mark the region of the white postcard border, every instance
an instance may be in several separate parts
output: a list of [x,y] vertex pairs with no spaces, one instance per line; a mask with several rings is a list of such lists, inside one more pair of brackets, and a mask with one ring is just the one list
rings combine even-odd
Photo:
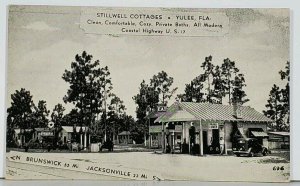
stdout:
[[300,98],[295,96],[300,94],[300,87],[295,84],[300,81],[300,74],[295,72],[300,71],[300,53],[295,51],[300,51],[300,35],[295,33],[300,33],[300,22],[295,20],[295,18],[300,17],[300,1],[288,0],[263,0],[265,1],[257,0],[245,0],[241,1],[231,0],[222,1],[216,0],[205,0],[199,1],[187,0],[183,1],[175,0],[167,0],[161,1],[155,0],[151,1],[143,0],[130,0],[126,1],[116,0],[98,0],[100,1],[87,0],[83,1],[79,0],[70,1],[66,0],[52,0],[51,2],[46,0],[43,1],[39,0],[5,0],[0,2],[0,21],[1,25],[0,30],[0,104],[0,147],[1,151],[0,156],[0,178],[4,176],[5,148],[5,130],[6,132],[5,123],[5,115],[6,77],[6,73],[5,73],[7,58],[7,5],[11,4],[26,5],[51,5],[74,6],[106,6],[129,7],[177,7],[210,8],[291,8],[291,53],[292,69],[291,76],[292,74],[291,83],[291,108],[292,112],[291,117],[291,121],[293,124],[291,128],[291,134],[292,138],[291,143],[291,180],[300,180],[300,158],[295,158],[300,156],[300,143],[295,143],[300,141],[300,136],[296,133],[300,131],[300,125],[296,125],[294,124],[300,122],[300,114],[298,114],[296,108],[300,108]]

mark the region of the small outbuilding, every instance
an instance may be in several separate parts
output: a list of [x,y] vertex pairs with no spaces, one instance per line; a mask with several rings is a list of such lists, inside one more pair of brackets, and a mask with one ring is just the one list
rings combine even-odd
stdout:
[[269,149],[289,149],[290,145],[290,133],[288,132],[282,132],[276,131],[278,132],[268,132],[269,138]]
[[133,142],[131,135],[132,134],[128,131],[122,131],[122,132],[118,134],[118,140],[119,144],[132,144]]
[[158,104],[155,110],[151,111],[145,118],[149,127],[149,131],[148,146],[151,148],[161,148],[162,130],[161,132],[162,127],[160,123],[156,122],[156,124],[154,121],[165,113],[167,109],[167,106],[163,104]]

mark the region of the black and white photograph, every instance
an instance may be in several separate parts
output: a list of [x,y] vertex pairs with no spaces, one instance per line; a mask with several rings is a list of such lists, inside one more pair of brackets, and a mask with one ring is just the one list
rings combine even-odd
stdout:
[[180,8],[143,8],[10,5],[8,13],[8,45],[6,115],[6,179],[18,180],[31,179],[87,179],[110,180],[156,180],[279,182],[290,182],[290,10],[285,8],[216,8],[212,9]]

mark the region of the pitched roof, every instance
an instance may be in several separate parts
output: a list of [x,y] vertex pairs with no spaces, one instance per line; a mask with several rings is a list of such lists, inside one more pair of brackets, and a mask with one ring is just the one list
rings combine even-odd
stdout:
[[[72,133],[74,129],[73,130],[73,126],[62,126],[62,129],[66,131],[68,133]],[[76,132],[79,132],[81,127],[80,126],[76,126]],[[82,131],[84,132],[84,131],[88,130],[88,127],[82,127]]]
[[256,137],[267,137],[268,135],[266,132],[262,131],[251,131],[252,134]]
[[146,119],[153,118],[157,118],[164,114],[166,112],[164,111],[154,111],[150,113],[145,117]]
[[279,132],[267,132],[270,134],[284,136],[290,136],[290,133],[288,132],[283,132],[277,131]]
[[55,129],[45,128],[35,128],[34,127],[35,131],[39,132],[46,131],[50,131]]
[[130,132],[128,131],[124,131],[118,134],[119,135],[130,135]]
[[169,122],[184,121],[192,121],[197,120],[197,118],[187,111],[185,110],[178,110],[178,111],[169,116],[168,119]]
[[[272,122],[272,120],[268,118],[254,109],[248,106],[240,106],[242,117],[237,119],[234,115],[234,110],[232,105],[213,104],[209,103],[204,103],[184,102],[176,102],[170,106],[166,113],[155,120],[155,122],[164,122],[177,121],[200,120],[209,120],[232,121],[240,121],[263,122]],[[185,116],[181,117],[178,117],[178,113],[180,113]],[[186,111],[190,114],[189,118],[185,117],[187,116]],[[175,117],[176,115],[176,119],[174,119]]]
[[[21,133],[21,129],[20,128],[16,128],[15,127],[14,132],[17,134]],[[30,132],[34,130],[30,128],[28,129],[22,129],[25,130],[26,132]]]

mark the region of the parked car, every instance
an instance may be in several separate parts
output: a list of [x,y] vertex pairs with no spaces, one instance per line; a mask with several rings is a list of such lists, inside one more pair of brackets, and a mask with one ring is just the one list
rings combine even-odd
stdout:
[[260,153],[264,156],[268,155],[269,154],[269,150],[265,147],[264,147],[259,143],[257,139],[253,138],[242,138],[238,139],[237,147],[235,148],[233,148],[233,153],[237,156],[245,155],[249,157],[251,157],[255,156],[255,155]]
[[104,149],[108,149],[108,151],[113,151],[114,144],[113,143],[111,140],[107,140],[109,141],[106,141],[101,145],[100,150],[101,151]]

